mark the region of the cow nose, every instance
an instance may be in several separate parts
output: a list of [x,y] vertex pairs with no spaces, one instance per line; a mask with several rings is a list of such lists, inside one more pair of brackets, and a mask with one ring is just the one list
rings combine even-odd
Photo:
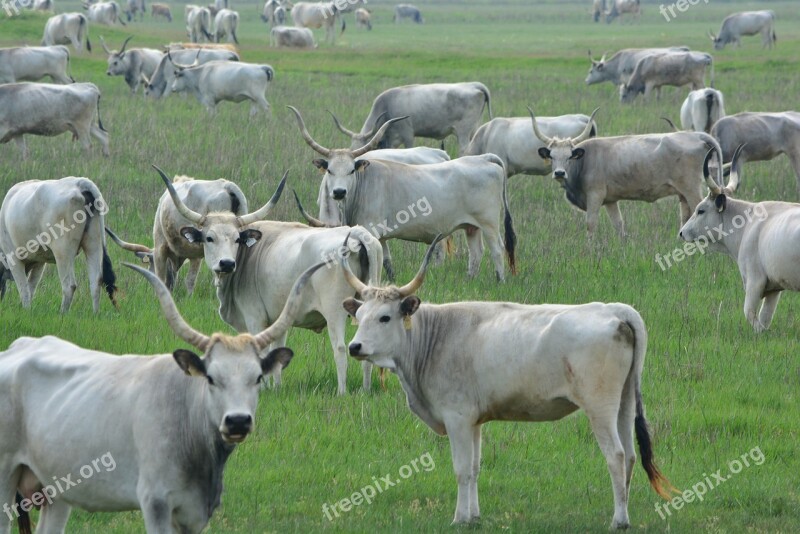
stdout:
[[109,71],[107,71],[107,75],[110,76],[111,76],[111,72]]
[[682,238],[683,238],[683,235],[681,230],[679,233],[679,237]]
[[333,190],[333,198],[336,200],[341,200],[345,198],[346,194],[346,189],[341,188],[337,188]]
[[219,261],[219,272],[226,273],[232,273],[236,266],[235,260],[224,259]]
[[559,178],[565,178],[566,174],[564,170],[558,170],[554,171],[554,177],[558,179]]
[[252,417],[248,414],[237,414],[235,415],[229,415],[225,417],[224,424],[227,431],[230,435],[245,435],[249,433],[252,427]]
[[362,343],[354,343],[356,342],[349,344],[349,351],[352,356],[356,356],[359,355],[362,347]]

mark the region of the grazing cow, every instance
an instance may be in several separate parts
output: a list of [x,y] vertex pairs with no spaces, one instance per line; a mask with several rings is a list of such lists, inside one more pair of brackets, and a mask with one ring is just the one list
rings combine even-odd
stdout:
[[366,28],[368,31],[372,29],[371,17],[371,13],[368,9],[364,8],[357,8],[354,13],[357,27]]
[[745,291],[744,316],[758,333],[769,328],[781,294],[783,290],[800,291],[800,273],[797,268],[800,263],[800,204],[770,201],[753,203],[732,198],[739,184],[738,157],[742,150],[741,144],[734,154],[729,182],[723,189],[709,177],[708,169],[704,168],[709,194],[697,207],[692,217],[680,230],[680,237],[687,242],[694,242],[697,247],[727,254],[738,264]]
[[[152,284],[167,322],[176,335],[204,355],[180,348],[171,354],[119,356],[82,348],[56,337],[18,338],[0,357],[0,400],[6,408],[0,415],[0,498],[3,502],[47,496],[47,502],[41,509],[38,531],[65,532],[72,507],[95,511],[141,510],[147,533],[201,533],[221,501],[225,464],[235,449],[253,430],[262,377],[288,365],[294,353],[283,346],[260,358],[259,353],[281,336],[292,323],[309,280],[321,263],[300,275],[282,312],[272,326],[252,335],[230,336],[218,333],[208,336],[194,329],[184,320],[167,290],[151,272],[132,266]],[[59,493],[52,484],[57,475],[78,477],[77,466],[91,464],[97,469],[92,477]],[[24,507],[18,523],[30,525]],[[5,517],[0,527],[2,534],[11,532]]]
[[222,39],[222,38],[227,36],[229,41],[231,40],[238,45],[239,44],[236,32],[239,22],[239,14],[233,10],[225,9],[221,9],[216,15],[214,19],[214,39],[218,44]]
[[399,4],[395,6],[393,18],[392,20],[398,25],[402,20],[407,19],[419,24],[424,24],[424,20],[419,9],[415,6],[410,4]]
[[611,476],[614,499],[613,528],[626,528],[630,525],[627,506],[636,455],[633,436],[635,432],[642,464],[653,489],[666,500],[674,489],[655,464],[641,393],[642,372],[647,345],[647,331],[639,312],[624,303],[594,303],[579,305],[527,305],[510,302],[461,302],[438,305],[423,303],[414,293],[421,287],[434,247],[430,248],[416,277],[405,286],[380,287],[362,283],[343,265],[348,281],[364,300],[346,299],[342,306],[357,320],[358,329],[348,348],[352,357],[396,372],[405,393],[409,409],[436,433],[449,437],[458,490],[454,524],[479,520],[478,480],[481,458],[481,426],[492,420],[537,422],[558,420],[579,409],[584,409]]
[[[272,322],[288,297],[290,285],[297,273],[318,262],[333,257],[347,234],[353,230],[348,250],[360,252],[351,259],[363,280],[380,280],[381,248],[377,240],[364,228],[312,228],[301,224],[264,220],[277,202],[285,184],[286,174],[270,201],[256,212],[239,216],[226,212],[213,212],[202,215],[185,206],[164,173],[158,170],[178,211],[193,224],[180,230],[188,242],[202,243],[206,263],[214,273],[221,318],[240,332],[258,332]],[[312,281],[313,293],[304,299],[292,325],[320,332],[327,326],[336,364],[339,394],[346,393],[347,359],[345,340],[346,313],[341,309],[341,300],[355,294],[335,264],[317,274]],[[368,390],[371,385],[371,363],[363,366],[363,387]],[[276,340],[276,347],[285,344],[285,334]],[[280,384],[280,372],[273,376],[276,385]]]
[[100,90],[92,83],[76,83],[68,85],[61,85],[34,83],[0,84],[0,144],[14,140],[22,152],[23,160],[28,158],[28,150],[23,136],[27,134],[34,135],[53,136],[68,132],[72,133],[74,139],[78,140],[88,153],[90,147],[89,135],[92,135],[100,141],[104,155],[109,157],[108,134],[101,122],[99,112]]
[[46,76],[51,78],[54,83],[67,84],[75,81],[68,73],[69,67],[69,52],[66,46],[56,45],[57,46],[34,47],[0,48],[0,84],[4,84],[25,81],[37,82]]
[[654,88],[659,99],[661,87],[666,85],[679,87],[690,83],[693,91],[705,86],[705,73],[706,67],[711,66],[711,86],[714,82],[714,74],[713,59],[710,54],[695,52],[672,52],[663,54],[656,54],[644,57],[637,64],[628,81],[620,86],[620,101],[624,103],[632,102],[638,94],[643,93],[645,100],[649,97]]
[[616,17],[620,17],[620,21],[622,21],[622,15],[627,14],[631,15],[630,20],[632,24],[635,21],[639,22],[641,14],[640,0],[610,0],[611,5],[611,9],[605,12],[606,18],[606,23],[611,23]]
[[145,95],[157,99],[167,96],[172,92],[175,68],[172,62],[172,58],[179,62],[193,62],[201,64],[216,60],[238,62],[240,57],[234,52],[222,49],[201,49],[170,50],[170,54],[164,54],[160,62],[156,68],[151,78],[142,77],[145,84]]
[[127,19],[129,22],[135,19],[137,12],[139,15],[140,21],[144,21],[144,16],[146,12],[145,0],[127,0],[127,6],[125,12]]
[[466,82],[450,84],[439,83],[407,85],[388,89],[377,96],[360,132],[356,133],[345,128],[337,122],[337,128],[352,139],[351,150],[363,146],[388,119],[404,116],[408,116],[407,120],[395,124],[388,130],[377,148],[395,148],[402,145],[408,148],[414,147],[414,136],[442,140],[452,134],[456,136],[459,146],[459,154],[463,154],[481,121],[484,107],[488,107],[490,120],[493,118],[490,92],[486,86],[478,82]]
[[680,113],[681,126],[684,130],[703,131],[710,134],[713,124],[726,115],[724,107],[724,101],[723,94],[718,90],[711,88],[704,88],[690,92],[682,105]]
[[38,11],[54,11],[54,0],[33,0],[33,10]]
[[132,36],[124,41],[120,51],[110,50],[101,36],[102,49],[108,54],[108,63],[107,76],[124,76],[125,81],[131,90],[131,94],[135,94],[142,80],[152,77],[155,70],[165,54],[159,50],[144,48],[137,48],[126,51],[126,47]]
[[771,48],[777,40],[774,28],[775,14],[771,9],[761,11],[755,11],[735,13],[728,16],[724,19],[718,37],[709,30],[708,35],[712,41],[716,50],[722,50],[729,43],[740,46],[742,36],[752,36],[760,33],[762,37],[762,48]]
[[617,52],[607,61],[605,53],[600,60],[595,61],[592,56],[589,50],[589,58],[592,65],[585,81],[587,85],[605,82],[609,82],[616,86],[626,83],[639,61],[644,57],[654,54],[658,54],[670,52],[685,52],[689,51],[689,47],[674,47],[670,48],[624,49]]
[[212,114],[216,113],[216,105],[223,100],[237,103],[247,100],[251,101],[250,117],[256,116],[259,105],[268,115],[271,107],[264,96],[270,81],[275,77],[272,66],[220,60],[203,64],[181,65],[173,61],[175,78],[171,87],[174,92],[188,91],[194,95],[208,110]]
[[765,161],[773,159],[784,153],[789,159],[796,176],[798,190],[800,194],[800,113],[791,111],[776,113],[744,112],[724,117],[718,120],[711,129],[711,134],[719,141],[725,161],[730,161],[738,145],[745,144],[740,157],[740,164],[750,161]]
[[275,47],[306,48],[317,48],[318,44],[314,41],[314,37],[311,30],[307,28],[301,28],[282,26],[275,26],[270,31],[270,46]]
[[171,11],[169,5],[161,3],[152,3],[151,6],[151,17],[154,18],[157,16],[165,17],[168,21],[168,22],[172,22],[172,16]]
[[10,188],[0,207],[0,249],[5,263],[0,268],[9,270],[18,289],[23,308],[29,308],[47,263],[55,263],[62,288],[61,314],[66,313],[70,308],[77,285],[74,267],[75,258],[82,249],[86,257],[88,277],[94,312],[99,312],[100,300],[100,285],[104,287],[115,306],[115,276],[106,250],[104,229],[104,214],[108,212],[108,207],[96,185],[87,178],[66,177],[59,180],[32,180],[18,183]]
[[721,151],[716,140],[705,132],[680,132],[660,134],[632,135],[589,139],[589,124],[579,136],[571,138],[547,137],[539,129],[533,112],[529,107],[534,134],[546,145],[538,150],[541,157],[552,162],[553,176],[565,191],[567,200],[586,214],[588,236],[592,236],[596,230],[600,208],[604,206],[620,238],[627,236],[618,204],[619,200],[636,200],[650,202],[672,195],[679,196],[682,224],[688,220],[694,208],[702,199],[702,181],[700,173],[707,150],[714,148],[721,162]]
[[86,2],[83,3],[83,8],[87,10],[87,16],[89,21],[97,24],[112,25],[117,22],[124,26],[126,25],[121,16],[121,9],[116,1],[113,0],[109,1],[105,1],[94,4],[90,4]]
[[46,23],[41,44],[43,46],[62,45],[71,44],[79,53],[82,49],[82,43],[85,39],[86,47],[87,51],[91,52],[91,45],[88,33],[88,22],[86,16],[80,13],[66,13],[50,17]]
[[346,22],[338,6],[339,1],[332,1],[330,2],[319,2],[315,3],[305,2],[299,2],[295,4],[290,13],[294,26],[302,28],[318,29],[324,26],[326,34],[326,40],[335,45],[335,28],[337,18],[341,18],[341,33],[344,33],[346,26]]
[[210,11],[206,8],[195,6],[190,9],[187,5],[187,31],[189,38],[192,43],[199,43],[204,37],[207,41],[212,42],[213,38],[211,34],[211,16]]
[[[544,146],[541,141],[531,135],[529,117],[496,118],[481,126],[473,136],[464,155],[476,155],[488,153],[495,154],[504,161],[508,178],[517,174],[538,175],[548,175],[552,168],[538,156],[538,149]],[[577,137],[584,129],[590,120],[588,116],[579,114],[551,117],[538,117],[537,120],[540,130],[549,137]],[[593,137],[597,135],[597,127],[594,123],[588,136]]]
[[356,149],[328,149],[316,142],[310,135],[298,110],[289,106],[295,115],[302,136],[308,145],[327,159],[316,159],[312,163],[324,174],[320,194],[320,220],[327,225],[368,225],[383,247],[384,265],[390,279],[394,277],[387,241],[393,239],[430,243],[437,234],[462,229],[466,232],[469,251],[469,276],[477,275],[483,253],[484,241],[489,248],[497,279],[504,280],[503,247],[500,230],[500,219],[504,212],[505,246],[511,270],[515,275],[515,237],[507,200],[506,177],[502,160],[493,154],[463,157],[456,160],[427,165],[413,165],[383,160],[360,158],[377,145],[388,128],[403,116],[386,122],[364,146]]

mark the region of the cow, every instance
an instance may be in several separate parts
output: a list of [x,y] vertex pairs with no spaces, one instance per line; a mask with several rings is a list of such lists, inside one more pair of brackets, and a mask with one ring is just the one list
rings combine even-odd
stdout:
[[424,24],[424,20],[419,9],[415,6],[410,4],[399,4],[395,6],[394,13],[392,20],[397,24],[398,24],[405,19],[408,19],[418,24]]
[[239,62],[239,57],[237,53],[222,49],[200,49],[170,50],[170,54],[164,54],[160,62],[156,68],[151,78],[142,77],[145,84],[145,95],[157,99],[167,96],[172,92],[175,68],[172,62],[172,58],[180,62],[187,62],[192,61],[201,64],[217,60]]
[[[283,310],[270,327],[251,335],[202,334],[184,320],[166,288],[152,273],[132,265],[153,287],[168,324],[176,336],[203,355],[181,348],[170,354],[120,356],[86,349],[52,336],[17,339],[0,357],[0,400],[6,408],[0,416],[0,499],[8,503],[23,502],[19,525],[30,523],[23,500],[47,496],[47,504],[41,508],[38,531],[65,532],[72,507],[95,511],[141,510],[146,532],[201,533],[221,501],[225,464],[237,446],[252,433],[263,377],[289,364],[294,352],[282,346],[262,357],[258,354],[286,332],[305,296],[303,290],[321,263],[300,275]],[[77,476],[76,465],[94,465],[94,477],[59,493],[52,484],[56,475]],[[2,534],[11,532],[8,520],[0,524]]]
[[782,154],[787,154],[796,176],[798,191],[800,195],[800,113],[791,111],[775,113],[742,112],[719,119],[711,129],[711,134],[719,141],[725,161],[731,161],[737,146],[746,143],[740,155],[739,164],[750,161],[765,161],[773,159]]
[[404,286],[379,287],[359,281],[343,263],[346,279],[364,301],[348,298],[342,307],[357,321],[358,328],[347,349],[355,360],[370,362],[397,374],[406,396],[409,409],[438,435],[448,435],[459,492],[453,524],[477,521],[480,517],[477,483],[480,469],[481,425],[492,420],[537,422],[558,420],[581,408],[586,413],[611,475],[614,498],[613,528],[627,528],[630,524],[627,509],[630,485],[636,458],[633,436],[635,432],[642,464],[654,491],[667,500],[674,488],[656,467],[642,399],[642,373],[647,345],[647,329],[637,310],[625,304],[596,302],[582,305],[527,305],[510,302],[461,302],[437,305],[424,303],[414,294],[422,285],[433,249],[431,245],[415,278]]
[[[269,202],[256,212],[238,216],[228,212],[213,212],[203,215],[186,207],[164,173],[157,168],[177,209],[192,224],[180,230],[187,241],[202,244],[206,263],[214,274],[221,318],[240,332],[258,332],[272,322],[288,297],[291,280],[300,272],[322,259],[330,265],[312,280],[313,295],[303,300],[293,325],[319,332],[327,326],[337,368],[338,394],[346,394],[347,358],[345,340],[346,313],[341,309],[341,300],[355,295],[335,262],[331,265],[330,257],[334,257],[346,235],[352,230],[353,239],[348,242],[348,251],[359,252],[351,258],[363,280],[380,280],[381,248],[377,240],[364,228],[311,228],[302,224],[264,220],[280,198],[286,179],[286,174]],[[371,363],[363,366],[363,389],[368,390],[371,385]],[[285,344],[285,334],[276,341],[276,347]],[[276,386],[280,384],[280,372],[272,376]]]
[[175,68],[172,92],[188,91],[193,94],[202,105],[212,114],[216,114],[216,105],[223,100],[237,103],[247,100],[251,101],[250,117],[256,116],[259,105],[268,115],[271,107],[264,96],[270,81],[274,78],[274,70],[270,65],[218,60],[202,64],[182,65],[172,61]]
[[172,16],[171,11],[169,5],[161,3],[152,3],[151,6],[151,17],[154,18],[157,16],[160,16],[166,18],[168,22],[172,22]]
[[212,42],[213,38],[211,34],[211,14],[207,8],[195,6],[191,9],[187,5],[187,31],[190,41],[194,43],[200,42],[204,37],[207,41]]
[[421,137],[442,140],[452,134],[456,136],[459,146],[459,154],[463,155],[472,137],[480,124],[484,108],[488,106],[489,118],[493,118],[490,93],[487,87],[480,82],[444,83],[407,85],[389,89],[376,96],[370,112],[359,133],[348,130],[336,121],[338,129],[351,138],[351,150],[365,145],[386,120],[396,117],[408,116],[407,120],[397,123],[387,131],[377,148],[396,148],[402,145],[408,148],[414,147],[414,137]]
[[56,45],[55,46],[35,47],[0,48],[0,84],[4,84],[25,81],[35,82],[40,80],[46,76],[50,77],[54,83],[67,84],[75,81],[68,73],[69,67],[69,52],[66,46]]
[[317,48],[318,44],[315,42],[313,34],[311,30],[307,28],[301,28],[282,26],[275,26],[270,31],[270,46],[275,47],[306,48]]
[[88,33],[88,22],[86,16],[80,13],[66,13],[50,17],[46,22],[41,46],[63,45],[70,44],[79,52],[82,50],[82,44],[85,39],[87,51],[91,52],[91,45]]
[[387,240],[398,239],[428,243],[439,233],[450,233],[458,228],[466,232],[469,251],[468,275],[474,277],[478,273],[485,243],[489,248],[497,279],[504,281],[503,246],[500,231],[500,219],[504,213],[505,247],[511,271],[515,274],[515,236],[507,199],[505,170],[501,159],[492,154],[462,157],[456,160],[427,165],[414,165],[382,160],[359,159],[380,142],[381,137],[394,122],[407,119],[399,117],[386,121],[365,146],[355,149],[328,149],[316,142],[310,135],[298,109],[289,106],[296,118],[301,135],[310,147],[325,158],[312,161],[324,176],[320,186],[320,221],[327,225],[369,225],[372,232],[381,242],[387,275],[391,280],[394,276]]
[[[495,154],[503,160],[508,178],[517,174],[538,175],[548,175],[551,171],[551,167],[538,156],[538,149],[544,146],[541,141],[531,135],[529,117],[515,117],[513,118],[496,118],[481,126],[472,137],[464,155]],[[553,117],[537,117],[538,126],[545,135],[552,137],[576,137],[582,132],[590,120],[588,116],[581,114],[572,114]],[[593,124],[588,136],[593,137],[597,135],[597,126]]]
[[672,47],[667,48],[627,49],[620,50],[606,61],[606,53],[597,61],[593,59],[590,50],[588,55],[591,63],[591,66],[585,82],[588,85],[605,82],[609,82],[616,86],[626,83],[640,59],[649,55],[670,52],[685,52],[689,51],[689,47]]
[[227,36],[229,41],[231,40],[238,45],[239,43],[236,33],[239,22],[239,14],[233,10],[225,9],[221,9],[216,15],[214,19],[214,39],[218,44],[222,39],[222,38]]
[[49,11],[54,12],[54,0],[33,0],[33,10],[38,11]]
[[109,1],[105,1],[94,4],[90,4],[86,2],[82,4],[84,9],[87,10],[87,16],[89,21],[97,24],[112,25],[117,22],[124,26],[126,25],[121,16],[121,9],[116,1],[113,0]]
[[[23,136],[27,134],[34,135],[53,136],[68,132],[72,133],[74,139],[79,141],[88,153],[90,146],[89,136],[92,135],[101,142],[103,155],[109,156],[108,135],[101,122],[99,112],[100,91],[93,83],[78,83],[67,85],[26,83],[0,85],[0,144],[14,140],[22,152],[23,160],[28,158],[28,150]],[[96,116],[97,124],[93,124]]]
[[116,307],[115,275],[106,249],[104,229],[104,215],[109,209],[97,186],[86,177],[67,177],[59,180],[33,180],[21,182],[11,187],[0,206],[0,248],[5,264],[0,268],[9,270],[18,289],[23,308],[29,308],[47,263],[55,263],[62,288],[61,314],[69,311],[77,285],[74,266],[76,256],[83,250],[86,257],[88,277],[94,312],[99,313],[101,284]]
[[292,8],[290,13],[294,26],[302,28],[317,29],[324,26],[326,34],[326,41],[334,45],[336,36],[335,29],[337,18],[341,18],[341,34],[346,30],[346,20],[341,16],[337,1],[329,2],[297,2]]
[[125,81],[131,90],[131,94],[135,94],[142,80],[152,77],[155,70],[165,54],[159,50],[144,48],[136,48],[126,51],[126,46],[133,36],[127,37],[119,51],[109,49],[101,35],[101,43],[104,50],[108,55],[107,64],[108,62],[107,76],[124,76]]
[[552,161],[553,177],[565,191],[567,200],[581,211],[586,211],[587,235],[591,238],[596,230],[600,207],[605,208],[620,238],[627,237],[618,204],[619,200],[634,200],[653,202],[661,198],[674,195],[679,197],[682,224],[688,220],[694,207],[702,200],[702,183],[700,172],[708,149],[715,149],[718,161],[722,161],[721,149],[713,137],[703,132],[685,132],[589,138],[589,124],[579,136],[570,138],[548,137],[539,130],[533,110],[529,108],[534,135],[546,145],[538,150],[541,159]]
[[290,2],[283,0],[266,0],[261,17],[262,21],[268,24],[272,27],[285,25],[286,19],[286,9],[292,7]]
[[357,27],[366,28],[368,31],[372,29],[371,13],[368,9],[364,8],[357,8],[354,13]]
[[592,11],[591,11],[593,22],[599,22],[602,16],[606,10],[606,0],[593,0],[592,5]]
[[631,15],[630,19],[631,23],[640,20],[641,13],[640,0],[610,0],[611,8],[605,12],[606,18],[606,23],[611,23],[616,17],[620,17],[620,21],[622,21],[622,15],[627,14]]
[[760,33],[762,38],[762,47],[771,49],[777,38],[774,28],[775,18],[775,13],[770,10],[743,12],[731,14],[724,19],[718,36],[713,34],[709,29],[708,35],[713,43],[716,50],[722,50],[727,44],[731,43],[738,47],[741,46],[741,37],[755,35]]
[[655,88],[657,98],[660,98],[661,87],[666,85],[679,87],[689,83],[694,91],[705,86],[705,69],[711,65],[711,86],[714,82],[714,74],[713,59],[710,54],[698,52],[673,52],[662,54],[656,54],[644,57],[637,64],[628,81],[620,86],[620,102],[625,103],[632,102],[638,94],[643,93],[646,100]]
[[711,88],[704,88],[690,92],[681,107],[680,115],[681,125],[684,130],[703,131],[710,134],[712,127],[718,120],[726,115],[724,107],[724,98],[721,91]]
[[797,268],[800,258],[800,228],[800,204],[773,201],[749,202],[732,198],[740,182],[738,159],[744,145],[740,145],[734,153],[728,185],[722,187],[709,176],[708,168],[703,169],[710,194],[697,206],[693,215],[680,230],[679,237],[687,242],[691,242],[702,251],[707,249],[728,255],[737,263],[745,290],[744,315],[756,332],[760,333],[769,328],[781,294],[783,290],[800,291],[800,273]]
[[127,0],[125,12],[128,22],[130,22],[135,19],[137,12],[139,15],[140,21],[144,21],[144,16],[146,12],[145,0]]

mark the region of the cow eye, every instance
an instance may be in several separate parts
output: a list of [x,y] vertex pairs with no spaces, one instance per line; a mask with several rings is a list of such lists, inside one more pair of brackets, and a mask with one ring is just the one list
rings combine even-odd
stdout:
[[206,237],[206,241],[209,243],[213,243],[213,238],[211,237]]
[[215,384],[214,380],[213,379],[210,375],[207,375],[206,377],[209,384],[209,385],[214,386]]
[[379,320],[382,323],[388,323],[390,320],[390,316],[386,315],[382,316],[381,316]]
[[701,209],[698,209],[697,212],[698,215],[701,215],[705,213],[705,210]]

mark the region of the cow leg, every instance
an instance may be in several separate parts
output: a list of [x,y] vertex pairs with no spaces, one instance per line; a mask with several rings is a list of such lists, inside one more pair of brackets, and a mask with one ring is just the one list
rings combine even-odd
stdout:
[[189,296],[193,294],[198,274],[201,267],[202,258],[195,258],[189,260],[190,264],[188,270],[187,277],[185,281],[185,285]]
[[45,270],[46,264],[42,263],[36,264],[30,264],[28,270],[27,281],[30,291],[31,299],[34,297],[36,290]]
[[744,313],[748,321],[753,327],[758,334],[766,329],[760,322],[758,317],[759,307],[763,298],[766,281],[765,277],[745,277],[745,294]]
[[166,498],[156,496],[148,494],[140,494],[144,492],[140,491],[139,500],[145,524],[145,529],[148,534],[173,534],[174,532],[172,525],[172,512]]
[[481,425],[475,425],[473,428],[473,450],[472,473],[473,477],[469,495],[469,507],[470,521],[477,521],[480,517],[480,512],[478,496],[478,479],[480,471],[481,451]]
[[637,457],[634,442],[635,402],[635,390],[634,375],[635,371],[632,369],[628,376],[623,387],[620,406],[617,419],[617,430],[625,455],[625,464],[626,469],[625,476],[625,491],[626,499],[628,499],[630,492],[630,486]]
[[[337,392],[340,396],[346,393],[347,369],[348,358],[345,343],[345,327],[347,316],[342,310],[340,300],[335,303],[340,305],[331,310],[323,310],[323,315],[327,319],[327,325],[330,342],[334,352],[334,356],[337,374]],[[365,380],[364,387],[368,390],[371,383],[368,379],[372,375],[364,376]]]
[[484,227],[482,231],[483,237],[490,254],[495,270],[497,281],[501,282],[505,280],[504,275],[503,250],[503,246],[499,228]]
[[484,249],[484,245],[482,239],[481,234],[478,228],[474,226],[468,226],[465,230],[468,248],[468,277],[475,277],[479,271],[482,257]]
[[[101,144],[102,152],[104,156],[108,157],[110,156],[109,143],[109,136],[107,132],[103,130],[96,124],[92,124],[90,128],[90,134],[98,140]],[[87,137],[87,145],[89,144]]]
[[[474,477],[473,473],[474,457],[474,425],[462,418],[445,421],[445,426],[450,442],[453,466],[457,481],[458,489],[457,502],[453,524],[467,523],[471,520],[470,509],[470,493],[473,489]],[[477,495],[477,488],[475,484],[475,492]]]
[[162,246],[154,251],[155,275],[166,285],[170,292],[172,292],[174,288],[174,276],[171,281],[168,276],[169,263],[171,256],[166,246]]
[[36,530],[37,533],[64,533],[71,513],[72,507],[60,499],[55,499],[52,504],[45,504],[41,509],[40,518]]
[[599,219],[599,211],[603,200],[595,195],[587,195],[586,210],[587,235],[590,238],[595,234]]
[[21,152],[23,160],[28,160],[29,152],[24,138],[21,134],[20,136],[14,138],[14,140]]
[[596,409],[586,410],[591,426],[602,452],[606,459],[607,465],[611,478],[614,495],[615,510],[611,528],[624,529],[630,526],[627,507],[627,471],[625,463],[626,454],[620,439],[617,427],[618,423],[617,419],[620,406],[613,406],[613,403],[598,404]]
[[74,271],[74,263],[77,252],[64,251],[66,252],[61,254],[56,254],[56,265],[62,289],[62,302],[60,312],[63,314],[69,311],[74,294],[77,287],[76,279]]
[[89,284],[94,313],[98,313],[100,308],[100,304],[102,273],[103,251],[99,245],[101,241],[96,241],[93,243],[86,243],[90,238],[88,235],[83,238],[82,247],[86,258],[87,266],[87,272],[89,279]]
[[395,274],[393,269],[391,256],[387,241],[381,241],[381,245],[383,254],[383,264],[385,271],[386,269],[387,278],[390,282],[394,282],[395,278]]
[[8,264],[18,291],[20,295],[21,303],[23,308],[30,308],[32,297],[25,267],[16,257],[9,259]]
[[798,191],[798,195],[800,195],[800,144],[795,149],[795,153],[786,153],[789,157],[793,170],[796,176],[796,182]]
[[780,298],[781,292],[779,291],[775,291],[771,292],[768,292],[764,297],[762,305],[759,314],[758,320],[765,330],[770,327],[774,314]]
[[614,203],[605,204],[605,208],[609,217],[619,236],[623,241],[627,236],[624,226],[624,222],[622,218],[621,213],[619,209],[618,202],[612,202]]

